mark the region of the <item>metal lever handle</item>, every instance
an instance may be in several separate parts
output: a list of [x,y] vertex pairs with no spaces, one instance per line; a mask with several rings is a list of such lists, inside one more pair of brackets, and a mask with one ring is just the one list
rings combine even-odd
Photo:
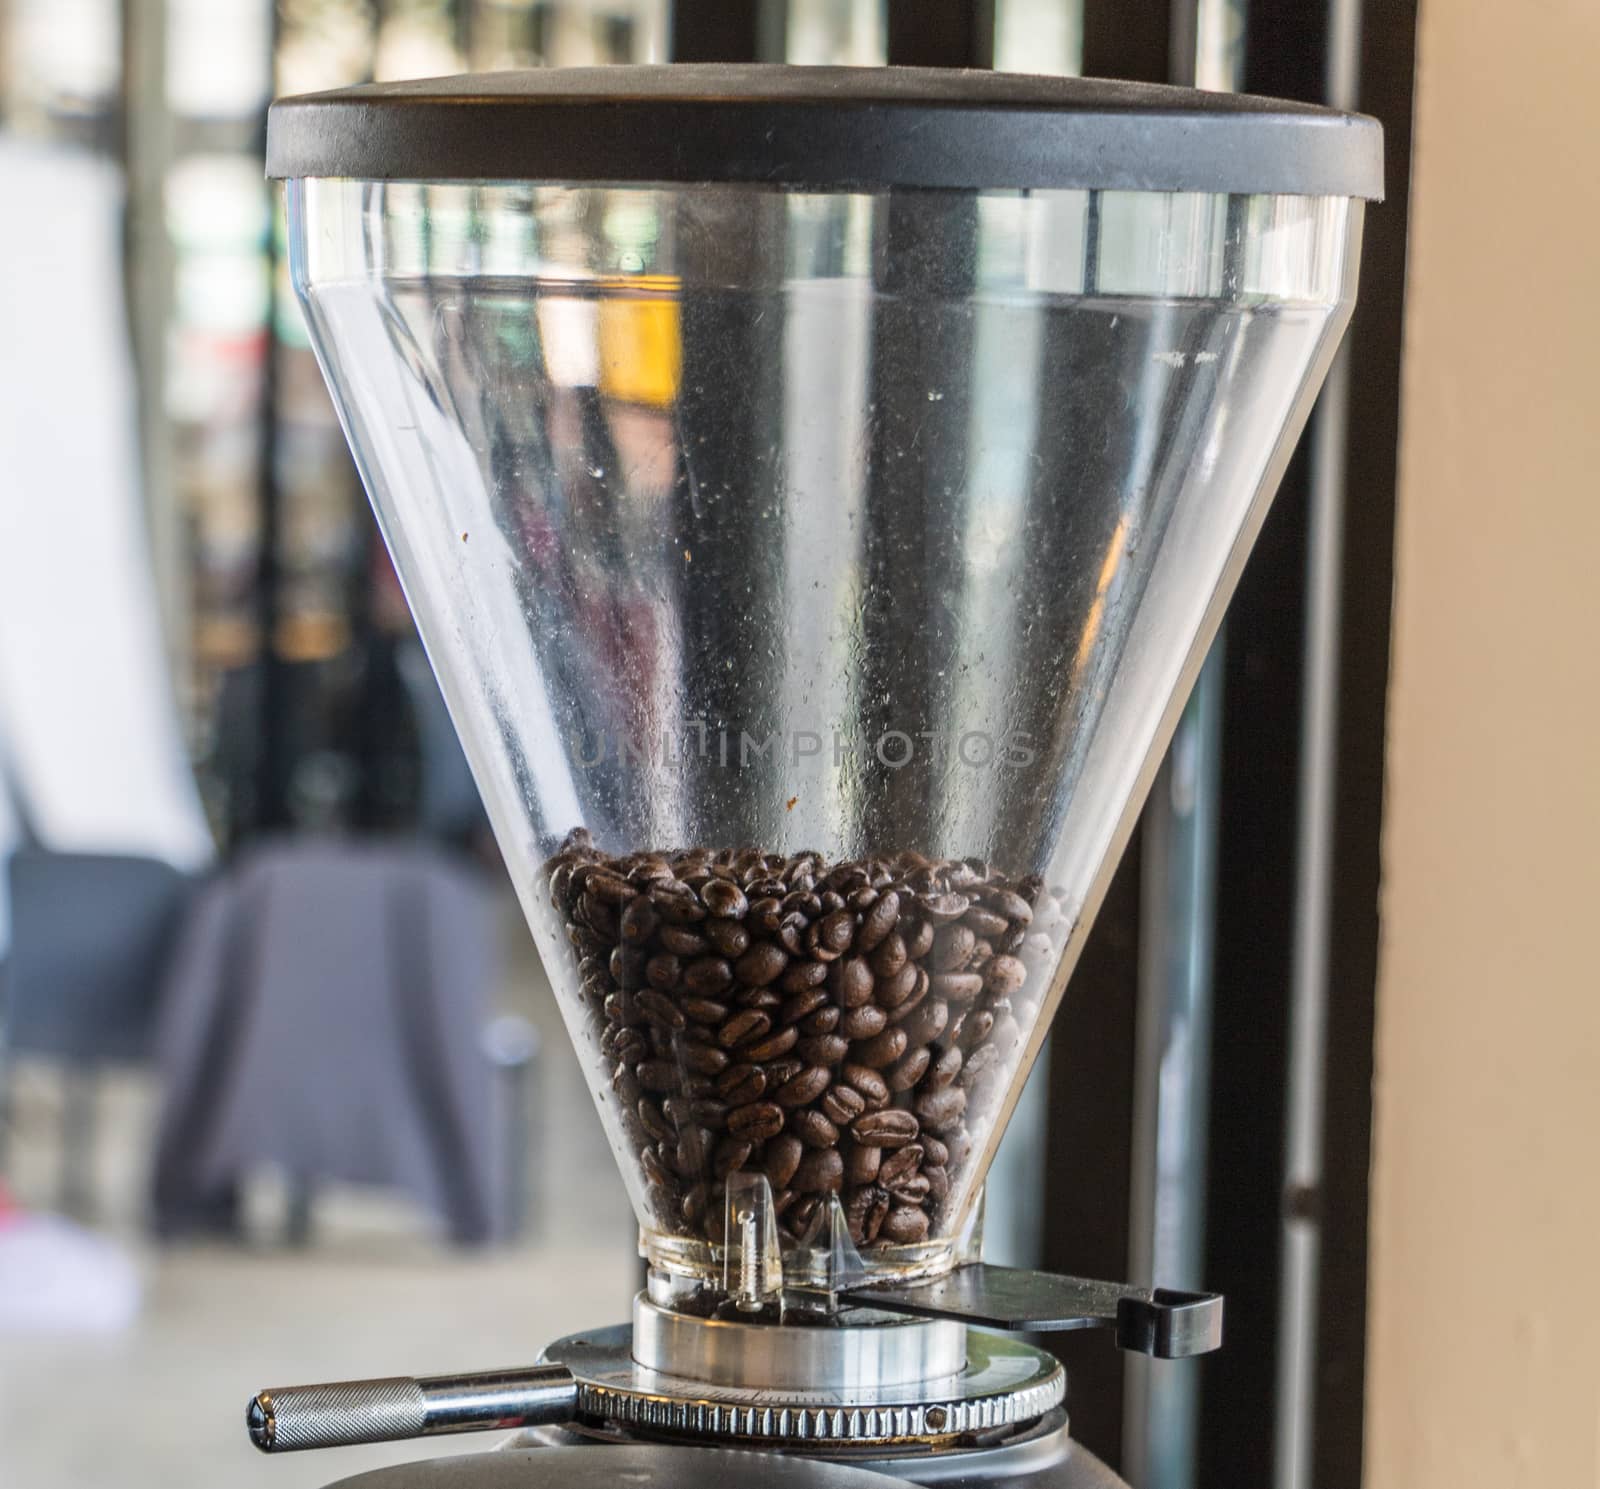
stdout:
[[505,1371],[422,1378],[402,1377],[267,1389],[258,1393],[247,1406],[246,1420],[251,1441],[265,1453],[402,1440],[436,1434],[563,1424],[571,1419],[576,1407],[577,1388],[572,1374],[561,1365],[541,1365]]

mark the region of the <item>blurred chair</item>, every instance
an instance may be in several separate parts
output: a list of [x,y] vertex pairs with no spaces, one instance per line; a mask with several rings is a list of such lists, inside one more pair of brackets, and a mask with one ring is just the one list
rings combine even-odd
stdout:
[[444,1221],[456,1241],[474,1243],[505,1237],[516,1226],[517,1191],[504,1159],[510,1145],[498,1068],[530,1069],[532,1049],[519,1053],[503,1026],[489,1042],[492,995],[501,976],[499,900],[483,878],[427,844],[295,838],[254,846],[198,897],[178,949],[162,1011],[158,1049],[166,1086],[154,1175],[155,1218],[164,1234],[183,1232],[253,1167],[275,1165],[303,1200],[324,1180],[405,1189]]
[[0,1059],[9,1064],[19,1054],[60,1061],[66,1074],[62,1115],[61,1209],[76,1214],[88,1209],[97,1077],[105,1065],[145,1062],[151,1056],[160,993],[183,907],[196,881],[161,860],[133,856],[66,853],[23,847],[10,858],[7,875],[11,902],[11,948],[0,1013]]

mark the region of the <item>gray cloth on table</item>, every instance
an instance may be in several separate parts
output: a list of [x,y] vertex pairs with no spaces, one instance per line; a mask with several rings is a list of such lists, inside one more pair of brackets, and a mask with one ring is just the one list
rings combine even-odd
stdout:
[[161,1014],[157,1049],[166,1084],[153,1183],[158,1225],[179,1229],[253,1166],[274,1162],[294,1177],[402,1187],[442,1217],[458,1242],[485,1241],[503,1232],[492,1070],[480,1039],[500,967],[494,897],[476,875],[423,846],[292,840],[260,846],[200,894],[179,943]]

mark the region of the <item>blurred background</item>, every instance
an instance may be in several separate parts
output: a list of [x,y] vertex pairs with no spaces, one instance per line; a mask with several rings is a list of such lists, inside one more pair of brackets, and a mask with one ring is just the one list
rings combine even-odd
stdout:
[[1565,1295],[1593,1251],[1596,988],[1584,925],[1595,894],[1594,672],[1594,346],[1600,338],[1587,266],[1600,200],[1562,161],[1600,133],[1591,87],[1600,23],[1584,0],[1499,11],[1351,0],[305,0],[0,0],[0,1184],[0,1480],[25,1486],[309,1484],[427,1451],[418,1444],[268,1461],[246,1447],[239,1409],[266,1382],[509,1366],[565,1332],[622,1317],[639,1277],[631,1215],[287,289],[279,196],[260,169],[266,103],[277,94],[471,69],[679,60],[984,66],[1238,88],[1365,109],[1386,124],[1390,198],[1369,214],[1361,303],[1344,355],[1268,525],[993,1177],[990,1259],[1226,1292],[1230,1344],[1196,1368],[1124,1364],[1101,1338],[1052,1340],[1069,1364],[1074,1433],[1150,1487],[1600,1483],[1600,1305]]

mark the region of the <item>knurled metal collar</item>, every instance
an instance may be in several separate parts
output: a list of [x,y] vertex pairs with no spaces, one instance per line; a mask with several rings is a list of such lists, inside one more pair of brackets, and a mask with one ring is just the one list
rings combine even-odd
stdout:
[[695,1438],[801,1444],[927,1442],[998,1430],[1032,1421],[1061,1403],[1065,1394],[1065,1371],[1055,1358],[1016,1339],[969,1333],[966,1368],[958,1374],[915,1387],[860,1388],[849,1390],[762,1390],[721,1387],[645,1369],[631,1358],[632,1328],[621,1326],[560,1339],[545,1351],[545,1360],[565,1365],[577,1379],[577,1419],[591,1425],[613,1424],[633,1432]]

